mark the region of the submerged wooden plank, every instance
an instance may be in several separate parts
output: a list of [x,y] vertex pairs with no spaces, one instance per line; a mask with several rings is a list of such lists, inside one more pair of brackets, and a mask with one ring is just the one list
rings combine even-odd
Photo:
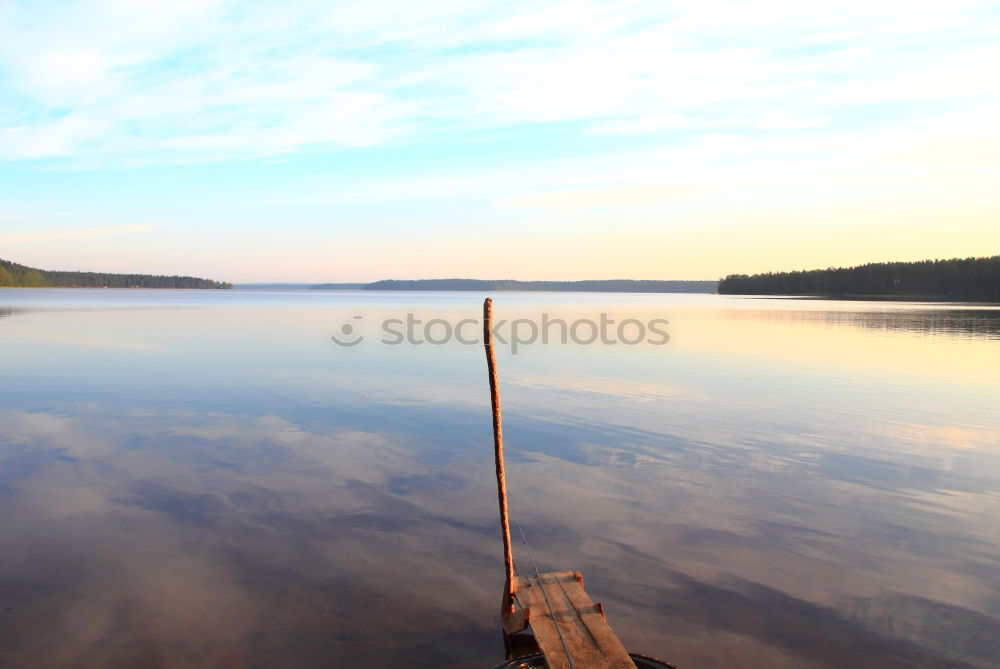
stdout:
[[515,634],[524,630],[529,624],[529,609],[522,609],[509,615],[502,617],[502,624],[506,634]]
[[594,604],[582,587],[582,579],[577,572],[565,571],[518,578],[515,585],[515,597],[522,608],[528,610],[528,623],[551,669],[636,669],[624,647],[608,625],[600,608]]

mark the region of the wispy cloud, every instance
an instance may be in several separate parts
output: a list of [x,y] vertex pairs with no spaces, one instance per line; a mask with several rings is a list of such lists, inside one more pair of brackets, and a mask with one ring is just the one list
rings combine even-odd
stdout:
[[699,189],[683,186],[650,185],[646,186],[611,187],[528,193],[506,198],[497,203],[503,206],[533,208],[579,208],[599,206],[628,206],[667,202],[692,195]]
[[641,116],[633,118],[608,120],[596,122],[589,127],[588,131],[597,134],[618,134],[623,135],[644,134],[670,128],[682,128],[690,123],[684,117],[677,114],[659,114],[661,115]]
[[839,115],[857,117],[858,105],[922,101],[938,103],[998,94],[998,79],[975,72],[975,64],[1000,59],[988,2],[959,1],[936,3],[846,1],[834,4],[778,2],[574,2],[541,7],[534,2],[493,3],[477,0],[446,6],[385,0],[357,3],[188,1],[164,3],[94,0],[59,5],[7,3],[0,10],[0,160],[144,157],[148,160],[219,160],[368,146],[524,125],[576,123],[589,133],[627,136],[679,131],[695,133],[725,121],[751,131],[786,131],[823,126]]
[[62,240],[70,240],[86,238],[119,235],[150,231],[161,226],[154,224],[135,224],[131,225],[108,227],[94,227],[72,230],[60,230],[37,233],[4,236],[0,238],[0,243],[7,244]]

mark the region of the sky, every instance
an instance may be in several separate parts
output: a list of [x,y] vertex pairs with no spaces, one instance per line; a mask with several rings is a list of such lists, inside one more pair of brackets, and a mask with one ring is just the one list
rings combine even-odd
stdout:
[[402,0],[242,2],[222,0],[99,0],[79,2],[0,1],[0,258],[48,269],[188,274],[232,281],[366,281],[386,278],[645,279],[714,279],[729,274],[1000,253],[1000,4],[995,2],[799,1],[411,2]]

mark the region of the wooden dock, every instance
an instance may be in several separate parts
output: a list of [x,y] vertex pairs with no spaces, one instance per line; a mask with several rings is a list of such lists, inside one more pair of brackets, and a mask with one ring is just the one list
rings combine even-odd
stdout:
[[513,635],[530,627],[536,644],[545,657],[549,669],[635,669],[636,665],[605,619],[602,605],[593,602],[584,590],[581,572],[563,571],[516,578],[514,596],[519,608],[502,619],[505,634]]
[[503,439],[499,387],[492,333],[492,299],[486,298],[483,307],[483,329],[492,407],[496,478],[504,554],[505,580],[501,603],[501,620],[507,659],[541,651],[548,669],[636,669],[637,665],[607,623],[602,606],[593,602],[584,590],[582,574],[574,571],[539,573],[525,538],[534,573],[528,576],[516,575],[511,544],[503,450]]

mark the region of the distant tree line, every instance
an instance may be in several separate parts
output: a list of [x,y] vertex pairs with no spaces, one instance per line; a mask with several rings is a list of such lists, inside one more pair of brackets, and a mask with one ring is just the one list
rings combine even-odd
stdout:
[[727,276],[719,282],[718,292],[723,294],[768,295],[877,296],[984,301],[1000,301],[1000,256],[911,262],[873,263],[854,267],[804,271],[768,273],[751,275],[735,274]]
[[186,276],[169,276],[138,274],[119,274],[88,272],[54,271],[41,270],[0,259],[0,287],[97,287],[120,288],[175,288],[226,289],[233,288],[231,283]]
[[[679,280],[608,280],[552,281],[485,280],[471,279],[429,279],[425,280],[383,280],[361,285],[362,290],[439,291],[524,291],[623,292],[656,293],[662,292],[703,293],[710,293],[716,290],[717,281]],[[359,287],[357,284],[318,284],[311,288],[331,290]]]
[[313,290],[361,290],[366,288],[369,285],[365,283],[324,283],[322,284],[317,284],[308,286],[308,289]]

